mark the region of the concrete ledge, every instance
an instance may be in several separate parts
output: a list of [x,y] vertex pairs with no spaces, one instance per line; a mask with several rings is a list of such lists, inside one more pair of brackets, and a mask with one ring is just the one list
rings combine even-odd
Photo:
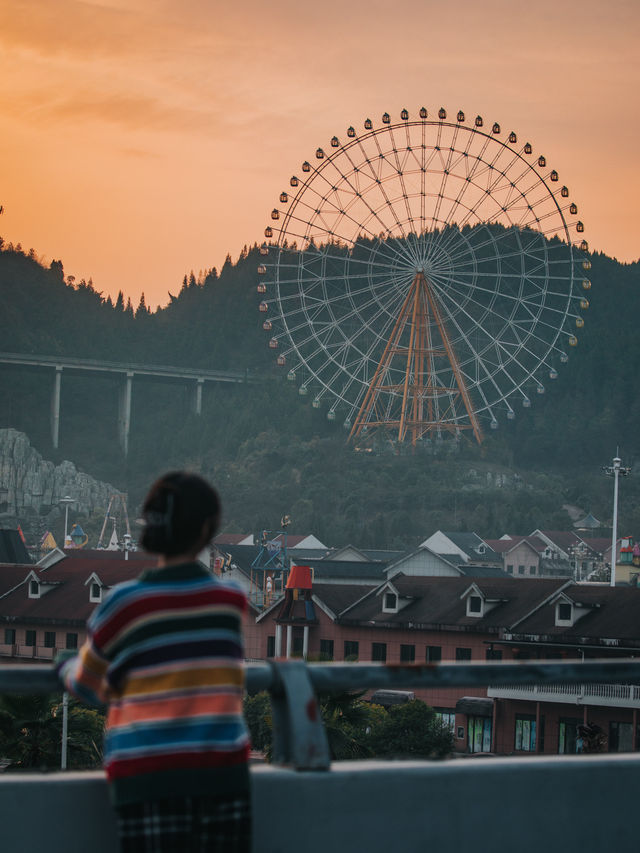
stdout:
[[[618,853],[636,852],[638,844],[634,818],[640,777],[640,755],[510,759],[478,758],[440,762],[337,762],[329,772],[302,773],[264,765],[251,769],[254,797],[254,853],[361,853],[385,853],[400,847],[403,853],[458,853],[465,850],[490,853],[503,849],[527,853],[599,853],[610,848]],[[97,773],[0,774],[0,816],[2,853],[66,853],[89,850],[93,853],[114,853],[118,847],[103,774]]]

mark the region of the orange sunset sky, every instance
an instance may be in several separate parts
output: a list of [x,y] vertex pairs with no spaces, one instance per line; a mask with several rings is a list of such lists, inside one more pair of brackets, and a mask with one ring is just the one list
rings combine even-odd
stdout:
[[628,262],[640,257],[638,138],[640,74],[640,2],[636,0],[384,0],[323,0],[319,2],[238,0],[0,0],[2,68],[0,79],[0,204],[5,205],[0,227],[4,239],[35,250],[45,263],[61,258],[67,275],[93,280],[96,289],[114,297],[121,288],[136,306],[143,290],[148,305],[166,304],[169,292],[178,293],[184,273],[221,266],[228,252],[235,260],[244,245],[260,241],[279,193],[318,146],[370,116],[377,125],[386,110],[396,119],[404,106],[414,115],[421,106],[478,113],[529,140],[572,190],[590,247]]

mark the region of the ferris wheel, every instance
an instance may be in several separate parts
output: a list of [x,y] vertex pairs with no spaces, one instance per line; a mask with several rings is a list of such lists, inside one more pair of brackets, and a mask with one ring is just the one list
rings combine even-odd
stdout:
[[589,307],[588,250],[577,208],[557,173],[529,143],[478,116],[469,121],[461,110],[451,118],[443,107],[432,117],[424,107],[413,118],[403,109],[397,122],[386,112],[377,126],[367,118],[361,132],[350,126],[343,141],[334,135],[326,151],[320,147],[280,195],[261,247],[258,288],[264,329],[269,333],[269,346],[302,395],[313,394],[314,407],[326,406],[329,420],[342,417],[353,441],[384,430],[396,441],[417,441],[470,431],[481,443],[484,422],[497,429],[501,417],[513,419],[519,406],[530,407],[532,394],[542,394],[577,341],[576,330],[585,325],[580,311]]

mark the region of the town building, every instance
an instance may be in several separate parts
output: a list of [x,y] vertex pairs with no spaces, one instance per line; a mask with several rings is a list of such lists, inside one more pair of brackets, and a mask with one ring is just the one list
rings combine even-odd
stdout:
[[[459,553],[444,555],[424,545],[408,553],[374,552],[349,547],[339,550],[300,548],[288,571],[283,571],[283,549],[268,550],[260,545],[225,544],[225,561],[216,569],[222,576],[242,582],[251,596],[245,623],[246,656],[248,660],[301,657],[313,661],[360,661],[391,665],[432,665],[443,662],[542,660],[640,656],[640,590],[636,586],[578,583],[571,578],[503,572],[493,561],[501,552],[486,545],[492,559],[485,563],[469,555],[466,562]],[[414,692],[434,707],[453,732],[456,750],[462,753],[489,752],[503,754],[572,752],[580,749],[580,727],[598,727],[609,751],[639,748],[640,687],[626,684],[609,685],[585,684],[575,688],[451,688]],[[53,661],[58,651],[76,649],[84,641],[86,620],[111,587],[156,564],[156,557],[138,552],[71,550],[53,550],[37,564],[0,564],[0,661]],[[640,550],[628,538],[621,551],[621,565],[630,565],[630,583],[640,571]],[[528,555],[545,551],[529,537],[509,537],[504,554],[521,546]],[[281,588],[266,583],[279,577]]]
[[[395,575],[378,585],[315,583],[310,568],[296,567],[284,596],[258,616],[251,658],[303,656],[311,660],[356,661],[395,665],[488,660],[575,660],[640,654],[640,638],[636,635],[640,617],[640,589],[593,584],[578,584],[566,578],[484,578]],[[578,688],[531,688],[463,690],[457,688],[417,691],[453,729],[457,751],[509,754],[529,752],[576,752],[579,726],[598,725],[611,751],[638,748],[637,714],[640,703],[640,689],[630,685],[583,685]]]

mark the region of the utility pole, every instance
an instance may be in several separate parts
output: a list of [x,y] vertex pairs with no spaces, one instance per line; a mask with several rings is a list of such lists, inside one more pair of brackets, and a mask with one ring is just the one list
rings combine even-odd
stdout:
[[612,529],[612,541],[611,564],[610,586],[615,587],[615,581],[617,538],[618,495],[618,482],[620,476],[628,476],[631,470],[631,467],[621,467],[621,458],[617,455],[618,451],[612,462],[612,466],[603,466],[603,471],[609,476],[614,476],[614,482],[613,514]]

